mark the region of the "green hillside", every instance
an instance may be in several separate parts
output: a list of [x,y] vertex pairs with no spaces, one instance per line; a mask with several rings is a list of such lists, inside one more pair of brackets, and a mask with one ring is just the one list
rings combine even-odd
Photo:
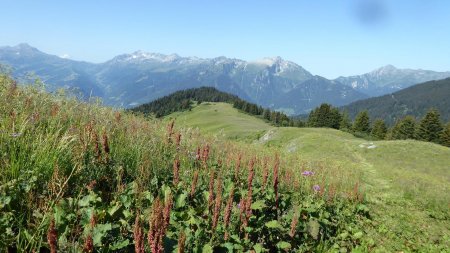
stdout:
[[393,124],[397,120],[402,118],[406,115],[411,115],[419,118],[423,117],[430,108],[435,108],[440,112],[442,120],[447,123],[450,119],[450,78],[441,80],[431,81],[415,85],[388,95],[361,100],[342,107],[342,109],[348,111],[349,115],[353,118],[360,112],[367,109],[372,119],[381,118],[385,120],[389,124]]
[[[436,144],[410,140],[400,141],[377,141],[369,142],[338,130],[319,128],[275,128],[257,118],[241,113],[228,104],[222,103],[207,103],[194,108],[190,111],[172,114],[168,118],[175,118],[177,123],[191,127],[198,128],[201,132],[218,136],[220,132],[224,137],[232,139],[242,138],[256,146],[262,146],[282,152],[291,153],[318,166],[325,164],[341,167],[348,172],[358,176],[362,181],[361,187],[365,189],[370,208],[374,217],[373,222],[367,225],[367,231],[374,239],[378,248],[387,250],[408,248],[412,250],[427,251],[438,250],[429,244],[435,243],[450,246],[450,149]],[[335,174],[337,178],[345,175]]]
[[263,120],[250,115],[238,112],[231,104],[225,103],[205,102],[196,106],[190,112],[176,112],[167,117],[169,119],[176,119],[177,123],[188,126],[197,127],[203,132],[218,135],[222,135],[229,139],[252,140],[256,138],[261,134],[270,129],[274,128]]

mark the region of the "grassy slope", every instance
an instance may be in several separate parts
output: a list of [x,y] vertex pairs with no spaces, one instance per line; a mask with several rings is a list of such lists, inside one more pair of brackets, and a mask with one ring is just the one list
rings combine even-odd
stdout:
[[[374,219],[373,224],[368,225],[366,232],[372,235],[379,249],[399,250],[405,247],[418,250],[433,250],[426,244],[430,242],[450,246],[450,149],[439,145],[411,140],[401,141],[374,141],[375,149],[366,148],[371,145],[365,140],[357,138],[350,134],[330,129],[292,128],[276,128],[269,125],[262,120],[239,112],[230,105],[222,103],[208,103],[199,106],[188,112],[172,114],[170,118],[177,118],[177,123],[198,128],[205,133],[216,134],[221,131],[225,137],[245,139],[261,145],[270,146],[285,152],[294,152],[300,156],[310,160],[336,164],[346,168],[361,176]],[[361,143],[366,146],[360,148]]]
[[273,128],[261,119],[261,120],[249,115],[241,113],[236,113],[236,110],[230,105],[226,103],[202,103],[189,112],[178,112],[170,115],[169,118],[177,118],[177,123],[179,123],[190,126],[197,127],[202,131],[208,133],[221,133],[230,139],[252,139],[257,138],[257,135],[263,133],[269,129]]

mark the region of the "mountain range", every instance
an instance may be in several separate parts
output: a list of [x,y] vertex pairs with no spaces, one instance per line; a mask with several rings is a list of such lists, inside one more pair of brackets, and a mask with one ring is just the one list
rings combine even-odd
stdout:
[[59,87],[79,91],[85,96],[97,96],[102,98],[105,104],[114,106],[131,107],[151,101],[179,90],[205,86],[215,87],[219,90],[237,95],[241,98],[260,105],[289,114],[302,114],[325,102],[340,106],[362,99],[395,91],[420,82],[450,77],[450,72],[438,72],[418,70],[401,70],[389,65],[364,75],[339,78],[332,80],[312,74],[296,63],[277,57],[266,58],[256,61],[247,61],[222,57],[207,59],[195,57],[184,57],[174,54],[168,55],[138,51],[128,54],[119,55],[108,61],[97,64],[72,60],[44,53],[26,44],[14,46],[0,47],[0,63],[11,66],[13,76],[19,79],[25,79],[32,73],[39,78],[52,89]]
[[421,83],[432,80],[438,80],[450,77],[450,72],[437,72],[428,70],[398,69],[391,65],[387,65],[365,74],[347,77],[338,77],[336,80],[370,96],[378,96],[387,94],[406,88],[415,84]]

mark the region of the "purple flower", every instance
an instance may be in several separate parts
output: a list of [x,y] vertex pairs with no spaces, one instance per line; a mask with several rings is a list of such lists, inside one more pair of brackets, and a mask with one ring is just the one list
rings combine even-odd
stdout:
[[17,137],[21,136],[23,134],[21,133],[12,133],[11,136],[12,137],[16,138]]
[[242,208],[241,207],[240,203],[238,203],[237,206],[238,209]]
[[310,176],[314,175],[314,172],[312,171],[305,171],[301,173],[303,176]]
[[320,191],[321,187],[318,185],[314,185],[313,188],[314,191],[316,192]]

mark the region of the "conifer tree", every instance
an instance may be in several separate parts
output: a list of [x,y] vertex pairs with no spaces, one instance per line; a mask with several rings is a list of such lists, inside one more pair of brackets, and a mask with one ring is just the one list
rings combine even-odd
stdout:
[[440,120],[440,115],[438,111],[434,109],[430,109],[427,113],[423,118],[421,121],[419,126],[417,130],[417,138],[420,140],[433,142],[438,143],[440,142],[441,133],[443,129],[442,124]]
[[338,109],[337,108],[333,108],[330,104],[323,103],[318,107],[311,111],[308,118],[308,125],[312,127],[327,127],[332,128],[339,129],[341,118],[342,117]]
[[270,121],[271,115],[271,113],[269,109],[265,109],[263,114],[263,118]]
[[299,119],[300,120],[293,120],[294,122],[294,126],[297,127],[304,127],[306,126],[305,122]]
[[319,127],[329,127],[330,123],[330,119],[331,105],[327,104],[321,104],[318,109],[317,113],[316,126]]
[[448,123],[447,124],[443,130],[441,134],[441,144],[445,146],[450,147],[450,122]]
[[392,130],[392,139],[398,139],[402,140],[409,139],[415,139],[415,132],[416,122],[413,116],[407,116],[402,119],[398,121],[395,125]]
[[264,111],[264,110],[261,105],[260,107],[259,105],[258,110],[258,115],[262,115]]
[[310,112],[308,117],[307,124],[310,127],[316,127],[317,125],[317,113],[318,109],[317,108],[311,111]]
[[367,110],[360,112],[356,117],[353,126],[353,131],[358,132],[366,133],[370,133],[370,120],[369,115]]
[[351,123],[350,118],[347,111],[344,111],[342,115],[341,120],[339,125],[339,129],[342,130],[350,130],[352,126]]
[[248,112],[248,104],[245,102],[244,101],[241,107],[241,110],[245,112]]
[[393,140],[393,127],[389,128],[388,127],[385,137],[386,140]]
[[272,123],[274,123],[276,126],[279,122],[279,114],[277,112],[273,111],[272,111],[271,115],[271,119],[270,119]]
[[385,139],[387,131],[387,129],[384,120],[380,119],[378,119],[374,121],[373,127],[371,132],[371,136],[372,136],[379,139]]
[[329,117],[329,123],[328,127],[334,128],[335,129],[339,129],[340,125],[340,122],[342,118],[342,116],[338,109],[339,108],[331,108],[330,114]]

